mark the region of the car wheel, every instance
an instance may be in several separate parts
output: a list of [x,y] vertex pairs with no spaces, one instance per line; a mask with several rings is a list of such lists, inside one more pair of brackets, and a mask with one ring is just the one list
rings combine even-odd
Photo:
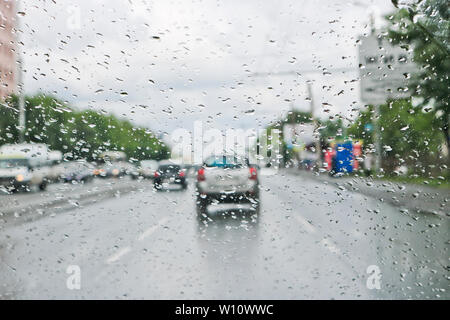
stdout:
[[154,188],[157,190],[162,190],[162,184],[158,183],[154,183]]
[[197,211],[199,218],[207,218],[207,207],[209,203],[209,202],[208,198],[197,197],[196,205],[197,207]]
[[251,206],[258,212],[256,213],[259,213],[260,205],[261,205],[260,200],[260,198],[258,197],[254,198],[253,198],[251,202]]
[[39,186],[39,190],[44,191],[46,190],[47,186],[47,181],[44,180]]

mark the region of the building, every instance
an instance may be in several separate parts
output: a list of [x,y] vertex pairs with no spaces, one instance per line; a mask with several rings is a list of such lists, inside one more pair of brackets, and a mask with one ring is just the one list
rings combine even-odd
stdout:
[[17,92],[17,64],[16,45],[14,28],[16,21],[17,14],[16,11],[15,0],[0,0],[0,101],[4,100],[4,98],[13,93]]

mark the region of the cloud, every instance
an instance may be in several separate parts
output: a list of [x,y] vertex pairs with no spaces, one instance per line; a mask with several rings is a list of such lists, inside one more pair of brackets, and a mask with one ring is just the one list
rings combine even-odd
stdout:
[[[114,113],[160,132],[169,132],[180,127],[191,128],[194,120],[202,120],[206,126],[222,128],[232,127],[245,128],[262,126],[280,117],[292,108],[308,110],[306,80],[313,80],[313,89],[317,115],[323,117],[338,114],[349,117],[352,109],[360,107],[356,70],[356,38],[367,29],[367,8],[375,4],[382,14],[392,9],[389,1],[345,2],[335,0],[325,1],[191,1],[149,1],[141,0],[79,1],[76,6],[70,1],[40,1],[28,0],[23,2],[24,17],[20,27],[26,71],[25,84],[28,92],[44,91],[54,93],[79,108],[92,108]],[[261,73],[293,71],[292,75],[261,76]],[[343,73],[335,68],[354,69]]]

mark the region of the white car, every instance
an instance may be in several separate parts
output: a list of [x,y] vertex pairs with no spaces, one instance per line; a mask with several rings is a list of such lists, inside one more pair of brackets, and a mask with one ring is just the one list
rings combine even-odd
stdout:
[[240,203],[245,202],[250,203],[258,212],[259,208],[259,184],[257,167],[250,165],[248,159],[235,156],[225,155],[219,156],[212,156],[206,159],[203,165],[197,172],[197,181],[196,185],[197,191],[197,206],[198,212],[202,215],[207,214],[207,206],[214,201],[229,203]]
[[64,172],[65,168],[64,167],[65,163],[59,163],[53,165],[49,168],[49,172],[48,177],[49,182],[56,182],[61,181],[63,175],[65,171]]
[[142,160],[139,165],[138,168],[138,174],[143,177],[153,179],[156,171],[157,170],[159,165],[157,160]]
[[44,166],[32,166],[28,158],[18,155],[10,155],[6,156],[0,156],[0,185],[4,187],[9,191],[28,190],[35,186],[39,187],[40,190],[45,190],[47,186],[48,167]]

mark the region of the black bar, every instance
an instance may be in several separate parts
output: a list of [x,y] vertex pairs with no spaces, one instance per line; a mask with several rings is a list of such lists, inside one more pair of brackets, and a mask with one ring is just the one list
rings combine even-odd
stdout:
[[418,314],[427,310],[437,315],[440,308],[445,315],[449,305],[446,300],[434,301],[350,301],[280,300],[157,300],[147,301],[141,300],[137,301],[125,300],[114,301],[110,300],[104,301],[93,300],[89,301],[31,301],[20,300],[16,301],[0,301],[1,313],[6,317],[8,311],[16,318],[21,315],[42,316],[46,318],[64,319],[68,317],[83,319],[90,319],[94,316],[99,319],[111,316],[115,318],[132,319],[176,319],[180,320],[191,319],[306,319],[316,320],[330,314],[334,320],[337,316],[353,317],[357,318],[378,317],[383,318],[389,315],[389,319],[397,316],[401,319]]

